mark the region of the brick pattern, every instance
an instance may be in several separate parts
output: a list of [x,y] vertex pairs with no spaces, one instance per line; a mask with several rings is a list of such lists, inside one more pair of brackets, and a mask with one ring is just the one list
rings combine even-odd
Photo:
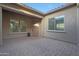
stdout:
[[0,46],[0,55],[4,55],[15,56],[71,56],[76,55],[76,49],[75,51],[76,45],[64,42],[61,41],[53,40],[46,38],[40,38],[42,37],[39,38],[35,37],[31,37],[27,38],[23,37],[25,38],[12,39],[4,40],[4,44],[1,48]]

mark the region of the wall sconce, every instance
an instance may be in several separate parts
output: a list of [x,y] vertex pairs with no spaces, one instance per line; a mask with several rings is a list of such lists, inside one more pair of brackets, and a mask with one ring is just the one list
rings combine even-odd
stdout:
[[34,26],[39,27],[39,24],[37,23],[35,24],[34,25]]

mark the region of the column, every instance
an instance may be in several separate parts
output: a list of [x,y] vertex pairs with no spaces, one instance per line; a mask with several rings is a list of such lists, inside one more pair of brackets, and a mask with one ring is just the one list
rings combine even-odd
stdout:
[[2,8],[0,6],[0,45],[2,45]]

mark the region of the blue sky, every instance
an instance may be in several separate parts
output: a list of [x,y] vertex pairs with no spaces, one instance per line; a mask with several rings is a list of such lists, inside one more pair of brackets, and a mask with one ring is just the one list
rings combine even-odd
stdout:
[[46,13],[51,10],[61,6],[61,5],[65,5],[62,3],[26,3],[23,5],[30,6],[31,7],[44,13]]

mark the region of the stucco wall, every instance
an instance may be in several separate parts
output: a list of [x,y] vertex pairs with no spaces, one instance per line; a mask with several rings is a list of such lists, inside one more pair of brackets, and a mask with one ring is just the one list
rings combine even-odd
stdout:
[[[41,35],[45,37],[53,38],[59,40],[65,41],[69,42],[76,43],[76,26],[77,12],[77,8],[78,7],[74,6],[72,7],[58,11],[49,15],[45,16],[45,19],[44,17],[41,23]],[[52,17],[59,16],[61,15],[64,15],[65,17],[65,21],[64,19],[65,23],[65,32],[55,32],[49,31],[51,32],[47,31],[48,27],[48,19]]]
[[2,43],[2,8],[0,6],[0,46]]
[[[39,19],[27,16],[19,14],[16,13],[3,10],[3,37],[4,39],[13,38],[22,37],[27,36],[27,32],[29,32],[34,33],[32,32],[33,26],[34,23],[32,22],[35,22],[35,20],[39,20]],[[10,19],[20,20],[24,20],[26,23],[26,32],[13,32],[13,33],[9,31],[9,23]],[[38,22],[39,22],[40,21],[38,21]]]

